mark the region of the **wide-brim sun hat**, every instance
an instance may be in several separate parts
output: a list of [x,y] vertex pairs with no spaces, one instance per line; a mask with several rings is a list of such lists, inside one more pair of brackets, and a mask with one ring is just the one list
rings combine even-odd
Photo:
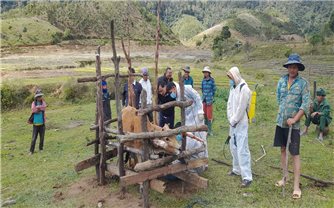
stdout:
[[38,92],[40,93],[36,93],[34,96],[34,98],[40,97],[44,95],[42,92]]
[[300,71],[304,71],[305,67],[302,63],[299,55],[297,54],[291,54],[290,56],[289,54],[288,60],[283,66],[283,67],[288,68],[288,66],[293,64],[297,64],[299,72]]
[[183,69],[185,72],[189,72],[190,74],[190,68],[191,67],[187,66]]
[[211,70],[210,70],[209,66],[205,66],[203,70],[202,69],[202,73],[207,72],[211,74]]

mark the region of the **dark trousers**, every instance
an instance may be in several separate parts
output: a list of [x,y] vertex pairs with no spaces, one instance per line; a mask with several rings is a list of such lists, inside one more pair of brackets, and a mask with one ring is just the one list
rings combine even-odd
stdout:
[[317,115],[313,117],[310,116],[309,115],[305,121],[305,124],[307,127],[310,126],[311,121],[314,124],[319,125],[320,131],[321,132],[323,132],[325,129],[329,124],[328,120],[325,116],[321,116]]
[[33,125],[33,129],[31,145],[30,150],[31,153],[34,153],[35,146],[38,134],[39,134],[40,137],[39,150],[43,150],[44,142],[45,129],[45,125],[44,124],[42,125],[37,125],[39,126]]
[[169,128],[172,128],[170,129],[174,128],[174,115],[168,116],[164,116],[160,111],[159,116],[159,126],[162,127],[166,124],[168,124]]

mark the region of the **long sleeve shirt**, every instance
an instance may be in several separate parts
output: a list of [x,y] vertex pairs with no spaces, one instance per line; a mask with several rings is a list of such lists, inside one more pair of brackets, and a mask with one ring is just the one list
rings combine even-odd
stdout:
[[[303,110],[308,115],[310,100],[309,83],[303,78],[298,75],[292,83],[289,89],[288,86],[288,74],[283,76],[282,76],[278,82],[277,87],[277,102],[279,106],[278,114],[276,119],[277,125],[283,128],[288,128],[287,119],[292,118],[297,114],[299,110]],[[300,129],[300,123],[298,120],[293,126],[294,129]]]

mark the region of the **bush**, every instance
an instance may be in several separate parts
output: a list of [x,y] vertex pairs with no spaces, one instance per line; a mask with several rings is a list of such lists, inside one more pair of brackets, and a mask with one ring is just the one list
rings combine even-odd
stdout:
[[27,28],[25,26],[23,29],[24,34],[26,31],[27,33]]
[[20,107],[27,106],[30,104],[30,99],[32,95],[29,90],[30,89],[26,86],[14,85],[6,83],[2,85],[1,94],[1,101],[2,111],[4,110],[8,110]]
[[89,84],[77,83],[75,79],[74,78],[69,80],[64,84],[63,88],[62,97],[67,101],[76,102],[84,100],[85,101],[95,101],[95,93],[96,89],[95,84]]
[[61,42],[63,37],[63,33],[59,32],[57,32],[51,35],[52,40],[51,41],[52,44],[56,44]]
[[196,42],[196,46],[200,46],[202,43],[203,42],[199,40],[197,41]]

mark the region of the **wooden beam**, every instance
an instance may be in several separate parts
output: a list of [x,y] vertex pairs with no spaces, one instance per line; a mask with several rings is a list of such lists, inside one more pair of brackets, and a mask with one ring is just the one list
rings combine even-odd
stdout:
[[[78,78],[77,81],[78,83],[91,82],[96,82],[98,80],[97,77],[85,77],[81,78]],[[130,76],[142,77],[142,74],[138,73],[131,73],[127,74],[119,74],[119,78],[128,78]],[[106,74],[102,76],[106,79],[112,77],[116,77],[116,75],[114,74]]]
[[[116,139],[116,136],[108,135],[109,134],[104,134],[104,136],[105,140],[109,140]],[[96,140],[93,140],[87,143],[86,146],[89,146],[93,144],[99,144],[99,139],[94,139]]]
[[196,186],[200,188],[207,188],[208,186],[208,179],[202,177],[194,173],[192,173],[188,171],[185,171],[181,172],[173,174],[173,175],[182,180]]
[[183,126],[178,128],[160,132],[156,132],[138,133],[130,133],[126,135],[117,135],[116,137],[121,140],[121,143],[129,142],[138,139],[149,139],[156,138],[167,137],[179,134],[179,133],[190,132],[203,131],[207,131],[208,129],[209,128],[205,125],[201,125],[199,126]]
[[179,107],[184,108],[192,105],[193,101],[191,100],[187,100],[189,101],[172,101],[164,104],[152,106],[148,107],[149,108],[141,109],[137,110],[137,112],[139,116],[147,114],[153,111],[161,111],[169,108],[172,107],[178,106]]
[[163,166],[170,163],[175,160],[182,158],[188,157],[194,154],[205,151],[206,148],[205,147],[202,147],[198,148],[185,151],[182,152],[178,155],[169,156],[161,158],[154,160],[149,160],[139,163],[138,162],[134,168],[134,170],[138,172],[143,171],[150,170],[159,167]]
[[[137,154],[141,155],[143,154],[142,150],[134,148],[128,147],[129,146],[124,146],[124,150],[127,151]],[[111,143],[108,144],[111,146],[113,146],[119,148],[120,144],[115,142]]]
[[[163,193],[166,187],[165,184],[165,182],[158,179],[153,179],[151,180],[150,181],[150,187],[151,189],[156,191],[160,193]],[[107,165],[107,171],[113,175],[119,176],[119,169],[116,165],[109,163]],[[137,173],[133,171],[126,169],[125,170],[125,175],[136,175]]]
[[[110,119],[106,121],[104,121],[104,124],[105,126],[112,123],[117,121],[117,118],[113,118],[115,119]],[[97,124],[93,124],[92,126],[91,124],[90,130],[95,130],[99,127],[98,126]]]
[[[75,171],[78,172],[88,168],[96,165],[99,164],[101,154],[100,153],[92,157],[87,159],[80,162],[75,165]],[[105,159],[107,160],[117,156],[117,150],[116,148],[108,151],[106,151]]]
[[149,171],[147,171],[141,172],[135,175],[132,175],[120,177],[120,181],[122,186],[125,186],[142,182],[146,180],[151,180],[163,176],[170,174],[172,174],[186,170],[191,169],[197,168],[208,164],[208,159],[207,158],[203,159],[190,160],[187,164],[183,164],[179,163],[173,164]]

